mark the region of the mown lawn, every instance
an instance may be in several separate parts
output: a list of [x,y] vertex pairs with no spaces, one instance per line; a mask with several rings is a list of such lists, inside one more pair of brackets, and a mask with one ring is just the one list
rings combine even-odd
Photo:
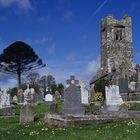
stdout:
[[18,117],[13,117],[15,118],[0,118],[0,140],[139,140],[140,138],[140,121],[138,120],[131,120],[123,122],[108,124],[93,125],[89,126],[85,126],[69,128],[51,128],[47,126],[44,122],[40,120],[37,122],[33,123],[29,123],[19,124],[18,119],[19,121]]
[[[24,123],[20,124],[19,122],[19,118],[18,114],[14,117],[0,117],[0,140],[139,140],[140,138],[140,120],[129,120],[121,122],[106,124],[93,125],[77,127],[69,128],[54,128],[50,127],[46,124],[43,121],[43,117],[45,113],[49,111],[49,106],[46,104],[41,104],[34,107],[34,110],[35,116],[39,118],[33,123]],[[60,114],[62,110],[62,103],[59,103],[58,110]],[[16,111],[19,112],[19,107],[17,107]]]

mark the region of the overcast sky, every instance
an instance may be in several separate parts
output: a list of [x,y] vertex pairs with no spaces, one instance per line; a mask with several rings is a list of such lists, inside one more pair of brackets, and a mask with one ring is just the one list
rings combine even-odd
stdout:
[[[43,61],[47,66],[45,69],[41,70],[41,74],[51,74],[55,77],[57,82],[63,82],[72,74],[76,75],[77,79],[83,79],[89,81],[96,71],[99,66],[100,54],[100,20],[109,14],[113,14],[116,19],[120,20],[126,14],[132,17],[133,31],[134,63],[140,63],[140,17],[139,13],[140,5],[140,0],[0,0],[0,53],[2,53],[2,50],[12,43],[18,40],[23,41],[32,46],[36,52]],[[13,85],[14,87],[15,82],[8,79],[13,77],[0,74],[0,86],[8,86]]]

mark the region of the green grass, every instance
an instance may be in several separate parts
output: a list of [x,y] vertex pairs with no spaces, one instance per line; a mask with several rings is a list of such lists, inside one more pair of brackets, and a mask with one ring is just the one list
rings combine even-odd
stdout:
[[[17,116],[13,117],[0,117],[0,140],[139,140],[140,138],[140,120],[129,120],[122,122],[106,124],[93,125],[77,127],[69,128],[51,128],[46,124],[43,122],[43,118],[45,113],[49,112],[49,105],[45,104],[41,104],[34,106],[34,110],[35,116],[39,118],[33,123],[24,123],[20,124],[19,121],[19,115],[18,117],[19,111],[19,106],[16,106],[15,108]],[[62,113],[62,109],[63,103],[59,103],[58,106],[58,113]]]
[[43,121],[39,121],[34,123],[29,123],[19,124],[19,119],[20,118],[17,117],[13,118],[0,118],[0,140],[139,140],[140,136],[140,121],[138,120],[131,120],[123,122],[109,124],[105,124],[95,125],[85,126],[69,128],[49,128],[45,123],[44,125]]
[[138,111],[140,111],[140,103],[129,103],[129,110]]

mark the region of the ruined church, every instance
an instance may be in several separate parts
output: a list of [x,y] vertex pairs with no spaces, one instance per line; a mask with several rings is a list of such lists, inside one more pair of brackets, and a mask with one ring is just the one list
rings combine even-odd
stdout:
[[133,55],[132,36],[132,24],[131,17],[129,16],[125,16],[120,20],[115,19],[112,15],[108,15],[106,18],[101,20],[100,29],[100,67],[97,72],[92,79],[90,83],[91,87],[97,81],[102,78],[107,78],[110,80],[110,84],[119,86],[122,93],[127,93],[131,91],[131,87],[133,86],[133,91],[139,90],[139,72],[139,66],[135,67],[134,68],[133,61]]

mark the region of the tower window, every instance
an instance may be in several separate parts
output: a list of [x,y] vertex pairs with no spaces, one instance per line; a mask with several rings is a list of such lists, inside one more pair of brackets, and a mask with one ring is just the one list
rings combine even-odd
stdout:
[[123,40],[123,37],[122,30],[116,30],[115,33],[115,40]]

